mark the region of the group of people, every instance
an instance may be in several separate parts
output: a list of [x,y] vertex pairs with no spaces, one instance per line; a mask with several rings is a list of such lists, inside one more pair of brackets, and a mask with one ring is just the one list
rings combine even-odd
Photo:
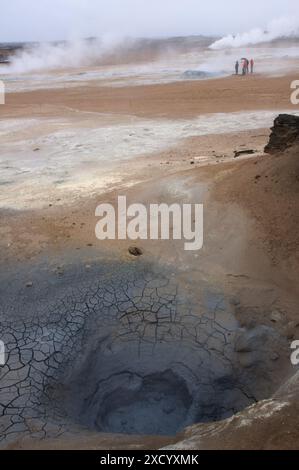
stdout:
[[235,69],[236,75],[239,75],[240,64],[242,68],[242,75],[246,75],[250,73],[253,74],[254,70],[254,61],[252,58],[250,61],[246,58],[242,58],[244,59],[241,59],[241,63],[237,60],[235,65]]

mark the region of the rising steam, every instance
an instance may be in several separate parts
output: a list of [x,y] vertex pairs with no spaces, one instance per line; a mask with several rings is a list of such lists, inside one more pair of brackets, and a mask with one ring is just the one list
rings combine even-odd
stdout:
[[299,20],[290,18],[280,18],[270,22],[265,30],[258,28],[253,29],[249,31],[235,36],[229,35],[213,43],[209,48],[216,50],[227,48],[236,48],[244,46],[258,44],[275,40],[279,38],[297,36],[299,33]]
[[5,73],[24,73],[45,70],[52,70],[66,68],[70,67],[87,66],[95,64],[99,61],[106,55],[120,46],[122,40],[117,37],[106,36],[100,39],[79,40],[70,42],[52,43],[44,43],[28,46],[19,52],[11,58],[11,65],[2,70]]

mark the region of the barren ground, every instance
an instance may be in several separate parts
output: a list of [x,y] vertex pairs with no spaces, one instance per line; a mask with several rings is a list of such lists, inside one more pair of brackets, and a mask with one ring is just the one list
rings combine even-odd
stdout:
[[[291,339],[299,337],[298,300],[299,251],[298,228],[298,147],[276,156],[264,155],[263,149],[269,138],[269,124],[199,135],[194,131],[177,139],[174,130],[173,143],[157,149],[150,141],[150,152],[144,152],[136,145],[136,154],[112,164],[109,175],[119,173],[120,179],[100,189],[95,184],[89,192],[89,182],[103,171],[102,163],[92,154],[91,160],[80,162],[78,182],[85,167],[84,191],[74,191],[75,184],[64,187],[58,195],[56,186],[50,181],[32,183],[35,169],[26,170],[26,161],[21,168],[29,174],[27,188],[22,176],[4,185],[0,232],[1,292],[1,322],[4,333],[14,336],[14,325],[23,324],[25,333],[21,341],[34,341],[33,351],[49,357],[39,361],[24,354],[20,375],[14,376],[14,361],[0,377],[0,381],[8,377],[10,390],[23,421],[10,421],[10,404],[3,406],[5,445],[11,448],[86,448],[99,449],[160,448],[166,446],[181,448],[294,448],[298,446],[299,430],[296,424],[298,385],[284,385],[296,371],[289,363],[289,346]],[[217,366],[211,375],[216,398],[225,396],[221,408],[230,410],[232,397],[236,402],[235,416],[216,420],[221,422],[196,425],[174,437],[118,435],[77,428],[79,424],[68,409],[72,419],[57,423],[45,403],[46,377],[56,378],[50,389],[58,408],[64,405],[69,393],[76,406],[74,394],[86,398],[76,374],[85,363],[96,363],[85,383],[99,371],[105,374],[91,353],[98,350],[98,339],[94,334],[102,328],[101,317],[97,316],[97,328],[88,326],[91,337],[83,337],[78,362],[70,367],[63,359],[64,352],[59,351],[58,363],[66,373],[57,386],[56,366],[52,364],[53,354],[42,349],[44,330],[52,325],[48,310],[53,301],[62,306],[57,328],[63,329],[63,321],[70,316],[70,325],[89,316],[86,311],[101,314],[106,304],[96,308],[91,292],[98,278],[109,289],[110,278],[119,274],[121,280],[114,294],[126,286],[126,276],[121,272],[155,272],[156,267],[164,277],[169,276],[183,293],[178,309],[179,321],[173,321],[164,302],[169,293],[162,293],[140,320],[129,316],[133,313],[127,309],[128,325],[104,327],[114,328],[111,342],[101,337],[101,355],[115,354],[118,361],[131,353],[119,338],[129,333],[133,352],[137,342],[134,336],[143,324],[151,324],[149,333],[145,327],[137,343],[152,342],[166,362],[174,351],[159,349],[166,336],[164,318],[151,318],[157,301],[167,318],[168,333],[178,350],[189,345],[196,350],[192,330],[198,327],[201,347],[211,340],[210,351],[221,351],[229,363]],[[93,86],[79,88],[31,91],[8,94],[6,106],[1,108],[1,119],[42,119],[37,127],[14,129],[1,136],[6,166],[13,151],[31,160],[40,135],[47,137],[54,132],[73,131],[80,146],[81,130],[118,125],[134,125],[136,119],[149,119],[157,122],[186,120],[186,127],[195,118],[216,113],[277,112],[290,109],[290,82],[298,77],[292,75],[276,78],[257,76],[110,89]],[[137,245],[143,250],[142,258],[133,258],[128,252],[131,241],[97,241],[95,237],[95,207],[102,202],[115,203],[119,194],[128,196],[128,203],[177,202],[203,203],[205,210],[205,246],[199,253],[185,252],[181,241],[138,241]],[[187,349],[177,362],[188,362],[195,376],[201,376]],[[216,416],[213,405],[196,396],[199,406],[206,409],[202,416]],[[57,140],[55,150],[60,159],[47,166],[64,166],[65,153],[59,154],[63,140]],[[216,338],[208,329],[208,340],[203,340],[202,324],[219,327]],[[240,385],[230,384],[237,368],[244,394],[238,395]],[[32,404],[42,413],[35,419],[25,414]],[[118,425],[118,418],[108,412],[101,420]],[[34,154],[37,163],[48,154],[41,146]],[[254,154],[234,158],[234,151],[254,150]],[[35,389],[21,399],[31,380],[36,381]],[[73,330],[62,339],[77,345]],[[195,306],[192,314],[185,325],[184,315],[191,304]],[[71,289],[84,295],[72,303]],[[10,204],[15,193],[15,200],[26,201],[14,208]],[[202,356],[205,374],[211,367]],[[101,155],[103,141],[98,141],[96,151]],[[7,401],[6,388],[1,389],[3,403]],[[135,298],[128,287],[126,293],[130,301]],[[228,348],[224,355],[223,335]],[[186,331],[187,343],[180,343]],[[263,360],[257,360],[255,346]],[[274,395],[283,384],[286,389]],[[46,373],[37,363],[47,366]],[[259,401],[252,409],[246,406]],[[9,184],[18,184],[11,191]],[[152,363],[158,360],[153,352]],[[136,430],[140,424],[136,418]]]

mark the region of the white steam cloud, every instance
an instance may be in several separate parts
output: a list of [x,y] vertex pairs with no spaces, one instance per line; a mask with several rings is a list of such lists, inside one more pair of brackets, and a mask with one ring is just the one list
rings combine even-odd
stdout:
[[81,40],[59,43],[42,43],[23,49],[11,58],[11,64],[4,69],[2,69],[4,73],[26,73],[45,70],[53,70],[71,67],[87,66],[95,64],[108,53],[113,51],[122,43],[123,39],[115,36],[111,36],[107,35],[100,39]]
[[271,41],[283,37],[291,37],[299,34],[299,18],[287,18],[285,17],[273,20],[267,25],[266,29],[256,28],[244,33],[238,34],[235,36],[229,35],[213,43],[210,47],[211,49],[216,50],[228,48],[236,48],[244,46],[258,44]]

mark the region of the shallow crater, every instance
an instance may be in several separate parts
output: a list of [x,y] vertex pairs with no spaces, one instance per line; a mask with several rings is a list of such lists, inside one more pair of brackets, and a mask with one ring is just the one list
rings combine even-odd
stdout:
[[[163,273],[141,268],[133,271],[120,267],[112,270],[118,274],[107,278],[102,267],[97,280],[87,279],[84,286],[78,274],[67,279],[65,289],[60,279],[60,300],[50,303],[43,301],[44,310],[32,313],[31,295],[35,306],[37,293],[27,289],[22,306],[22,315],[29,320],[2,324],[2,335],[8,347],[8,360],[0,378],[1,415],[0,420],[2,442],[23,432],[34,438],[52,438],[68,432],[134,435],[173,436],[194,423],[214,422],[227,418],[262,399],[270,397],[282,382],[286,374],[284,359],[288,344],[273,328],[260,325],[249,329],[241,328],[234,314],[234,304],[231,299],[203,282],[193,293],[176,283]],[[40,282],[39,294],[41,298],[46,294]],[[40,281],[35,278],[34,286]]]

